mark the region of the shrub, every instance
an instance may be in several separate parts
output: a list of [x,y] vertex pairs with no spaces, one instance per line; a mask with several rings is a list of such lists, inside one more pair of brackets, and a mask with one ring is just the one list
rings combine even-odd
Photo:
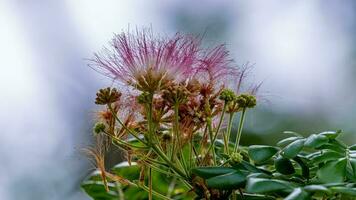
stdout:
[[[141,30],[134,34],[124,33],[115,36],[110,47],[95,56],[91,63],[93,68],[118,82],[119,88],[106,88],[98,91],[96,101],[102,110],[98,114],[98,121],[94,127],[94,136],[96,140],[96,146],[87,150],[94,160],[98,169],[82,183],[82,187],[90,197],[96,200],[129,199],[234,199],[351,199],[356,198],[356,146],[347,146],[337,139],[341,131],[330,131],[311,135],[305,138],[297,133],[289,132],[292,136],[282,140],[276,146],[256,145],[246,147],[239,144],[247,111],[257,105],[256,94],[258,86],[241,93],[247,68],[234,67],[224,44],[210,49],[201,48],[199,37],[177,34],[171,38],[155,37],[150,30]],[[118,164],[109,171],[105,166],[105,156],[110,146],[121,150],[127,154],[127,161]],[[235,142],[231,141],[233,121],[235,116],[239,116]],[[227,126],[222,125],[227,117]]]

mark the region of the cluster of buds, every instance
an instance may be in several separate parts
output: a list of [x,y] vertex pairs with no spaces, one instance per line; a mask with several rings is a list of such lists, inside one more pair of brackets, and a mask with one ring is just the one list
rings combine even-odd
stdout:
[[241,163],[243,161],[243,157],[239,152],[235,152],[231,154],[230,157],[231,162],[235,163],[238,164],[236,163]]
[[97,122],[94,126],[93,131],[95,135],[97,135],[105,131],[106,127],[106,126],[105,124],[101,122]]
[[224,89],[221,93],[219,97],[219,99],[225,101],[226,103],[229,102],[235,101],[237,97],[236,96],[236,95],[232,90],[228,89]]
[[228,89],[224,89],[220,94],[219,99],[224,101],[227,105],[227,112],[230,113],[239,111],[242,109],[248,108],[252,108],[256,106],[257,102],[256,97],[252,95],[248,94],[241,94],[237,96],[232,90]]
[[162,98],[169,103],[173,105],[180,104],[186,102],[189,94],[189,92],[185,85],[181,84],[174,84],[170,86],[166,88],[168,89],[163,90],[162,94]]
[[102,105],[104,105],[116,102],[120,99],[121,95],[121,94],[116,88],[112,88],[108,87],[109,88],[101,89],[99,90],[96,95],[95,104]]
[[236,99],[236,101],[237,103],[240,108],[252,108],[256,106],[257,102],[256,97],[252,95],[246,94],[243,94],[239,95]]

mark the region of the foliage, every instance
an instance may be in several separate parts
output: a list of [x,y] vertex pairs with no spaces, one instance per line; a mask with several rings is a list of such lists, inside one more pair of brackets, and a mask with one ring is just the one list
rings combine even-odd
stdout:
[[[352,199],[356,198],[356,145],[351,146],[347,146],[334,137],[339,135],[340,131],[333,132],[329,131],[317,134],[313,134],[306,138],[299,135],[288,137],[280,141],[276,147],[272,146],[253,145],[249,147],[243,147],[241,151],[244,159],[237,163],[229,160],[228,156],[224,154],[222,148],[217,145],[216,150],[217,158],[224,165],[204,167],[196,167],[190,170],[193,178],[197,183],[204,184],[209,193],[218,190],[223,194],[228,194],[229,198],[236,198],[244,196],[244,199],[273,199],[282,198],[291,200],[298,199]],[[106,192],[100,178],[97,174],[93,174],[89,179],[83,183],[83,187],[89,195],[96,199],[117,199],[119,194],[117,187],[122,187],[120,183],[112,184],[110,192]],[[169,198],[178,199],[206,198],[206,191],[197,189],[196,194],[187,194],[190,189],[182,184],[177,184]],[[130,165],[122,165],[112,168],[115,173],[132,181],[138,180],[140,170],[136,164]],[[159,190],[165,195],[168,191],[168,186],[175,176],[161,176],[165,172],[155,175],[154,189]],[[122,190],[122,196],[126,196],[130,199],[143,199],[148,198],[146,193],[135,187],[124,186]],[[302,142],[302,149],[298,146]],[[295,155],[292,159],[289,155]]]

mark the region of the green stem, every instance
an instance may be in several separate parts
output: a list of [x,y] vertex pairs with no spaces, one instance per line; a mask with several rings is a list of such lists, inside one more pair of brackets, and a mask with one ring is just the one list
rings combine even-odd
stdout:
[[173,178],[168,188],[167,195],[166,195],[169,199],[171,196],[173,191],[176,184],[176,177],[173,177]]
[[226,111],[227,105],[225,102],[224,104],[221,116],[220,117],[219,124],[218,125],[214,139],[214,142],[220,130],[224,117]]
[[117,190],[119,198],[120,199],[125,199],[124,193],[122,189],[121,183],[117,182],[116,185]]
[[153,140],[154,128],[152,116],[153,110],[153,93],[150,98],[150,102],[147,111],[148,130],[148,136],[149,144],[156,154],[162,158],[176,173],[185,178],[188,176],[176,166],[174,164],[158,146],[151,140]]
[[[208,130],[208,125],[207,123],[204,129],[204,132],[202,138],[205,140],[206,136],[207,138]],[[199,148],[200,154],[198,155],[203,155],[204,152],[203,152],[205,149],[205,145],[202,145],[206,143],[204,142],[205,143],[201,143],[203,144],[198,147],[201,147]]]
[[228,142],[226,132],[223,132],[224,147],[224,153],[227,154],[228,154],[229,150],[229,140]]
[[182,177],[185,178],[187,178],[187,176],[183,171],[173,164],[170,160],[156,145],[152,145],[152,149],[154,150],[156,154],[162,158],[174,171]]
[[144,144],[148,144],[145,141],[138,137],[140,136],[136,135],[138,134],[136,133],[127,127],[118,117],[116,113],[116,111],[115,113],[111,105],[112,104],[108,104],[108,107],[111,112],[116,120],[117,120],[124,129],[128,131],[131,135]]
[[213,139],[214,138],[213,133],[212,125],[211,120],[211,118],[208,118],[207,121],[208,126],[208,130],[210,138],[210,145],[207,152],[205,158],[209,153],[211,149],[213,149],[212,151],[213,157],[213,161],[215,166],[216,164],[215,147]]
[[[127,181],[128,185],[130,186],[134,186],[142,189],[147,192],[149,192],[149,188],[147,186],[146,187],[144,183],[136,182],[138,181],[132,182],[128,180]],[[174,200],[165,196],[153,190],[152,191],[152,195],[164,200]]]
[[171,150],[171,159],[173,163],[174,161],[175,153],[178,137],[177,139],[178,130],[177,132],[178,127],[177,129],[178,119],[178,114],[177,107],[179,106],[174,105],[174,116],[173,131],[171,147],[172,147]]
[[[208,154],[212,148],[213,149],[213,153],[214,155],[215,147],[215,142],[219,132],[222,122],[223,121],[227,106],[225,102],[223,109],[220,119],[217,129],[214,136],[213,135],[213,139],[211,139],[211,142],[207,152]],[[216,165],[215,161],[216,162],[214,157],[214,162]],[[211,127],[211,123],[210,121],[210,125]],[[211,134],[210,137],[212,136]]]
[[194,146],[192,148],[194,155],[196,159],[194,159],[195,163],[194,161],[195,165],[199,165],[201,162],[201,161],[198,155],[198,152]]
[[149,143],[153,143],[153,136],[154,132],[153,121],[153,93],[152,95],[151,93],[150,98],[147,110],[147,114],[148,128],[148,137]]
[[126,148],[124,147],[127,147],[139,149],[146,149],[149,147],[143,146],[145,147],[141,146],[138,146],[131,144],[119,139],[120,138],[117,138],[108,133],[109,132],[104,131],[103,133],[105,134],[113,140],[115,140],[116,141],[118,146],[124,149]]
[[165,168],[161,166],[155,166],[154,163],[146,162],[147,161],[142,161],[142,163],[153,169],[158,172],[166,175],[170,177],[170,176],[172,177],[181,178],[180,176],[174,173],[171,173],[170,170]]
[[234,115],[235,113],[233,112],[231,113],[230,113],[228,125],[227,130],[227,135],[226,139],[227,143],[225,144],[226,152],[227,153],[229,154],[229,146],[231,133],[233,120],[234,119]]
[[138,155],[137,158],[140,159],[141,162],[150,163],[158,165],[163,168],[165,167],[169,168],[169,165],[164,162],[162,162],[156,159],[148,157],[147,155],[142,156]]
[[246,111],[246,108],[243,108],[240,118],[238,130],[236,138],[236,140],[234,148],[234,152],[238,152],[237,151],[239,147],[239,144],[240,140],[243,127]]
[[149,167],[149,200],[152,200],[152,169],[153,168]]
[[[161,199],[168,200],[173,200],[173,199],[166,197],[166,196],[159,193],[153,190],[152,189],[152,194],[157,197]],[[150,191],[148,187],[143,184],[139,183],[134,186],[136,186],[146,191],[147,192],[149,192]]]
[[[190,174],[188,172],[187,164],[184,157],[182,150],[182,146],[179,133],[179,104],[175,103],[177,104],[174,104],[174,123],[174,135],[177,140],[176,139],[177,146],[177,150],[179,153],[181,160],[182,166],[183,164],[183,169],[185,170],[186,174]],[[175,153],[173,150],[173,155],[175,155]],[[174,159],[174,156],[173,157]]]
[[192,134],[189,139],[190,139],[189,144],[190,144],[189,147],[189,165],[190,169],[193,168],[193,149],[194,145],[193,138],[193,132]]

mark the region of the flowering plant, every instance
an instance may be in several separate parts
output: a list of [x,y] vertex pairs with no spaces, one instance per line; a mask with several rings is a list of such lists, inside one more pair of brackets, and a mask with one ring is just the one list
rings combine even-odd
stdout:
[[[259,85],[243,91],[247,68],[235,67],[224,45],[220,45],[210,49],[203,48],[199,37],[177,34],[171,38],[156,37],[150,30],[142,30],[135,33],[123,33],[115,36],[111,43],[111,47],[94,56],[90,65],[101,73],[111,78],[118,84],[118,88],[109,87],[98,91],[95,103],[101,106],[97,123],[94,127],[94,136],[96,140],[96,146],[86,150],[93,158],[98,169],[83,182],[82,187],[93,199],[100,200],[125,199],[278,199],[351,199],[356,197],[356,146],[347,146],[336,138],[341,131],[313,134],[306,138],[294,132],[287,132],[294,135],[279,142],[277,146],[255,145],[247,147],[239,145],[246,113],[257,104],[256,95]],[[113,147],[118,148],[126,153],[127,161],[117,164],[109,171],[105,166],[105,154]],[[238,114],[239,118],[236,134],[233,134],[234,118]]]

